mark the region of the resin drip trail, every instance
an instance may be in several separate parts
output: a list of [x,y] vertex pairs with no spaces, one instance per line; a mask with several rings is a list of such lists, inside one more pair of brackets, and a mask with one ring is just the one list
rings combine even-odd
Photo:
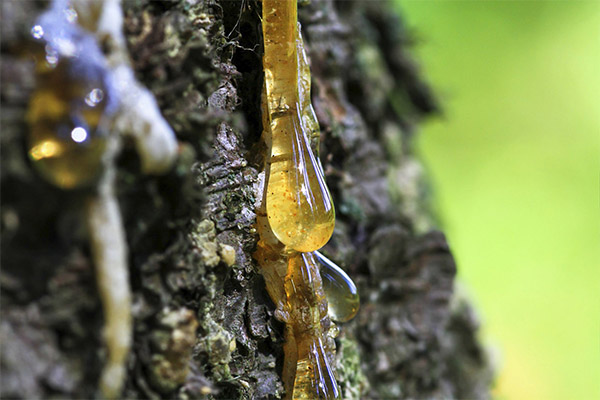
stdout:
[[275,316],[286,323],[285,335],[283,377],[287,399],[339,399],[340,392],[331,363],[335,351],[332,338],[328,335],[331,323],[324,289],[314,251],[325,245],[332,235],[335,219],[333,204],[323,176],[323,172],[318,156],[319,127],[310,99],[310,73],[297,22],[297,6],[295,1],[263,0],[264,80],[262,105],[263,111],[263,139],[267,147],[265,167],[265,187],[257,215],[257,228],[260,238],[254,257],[260,264],[269,294],[276,306]]

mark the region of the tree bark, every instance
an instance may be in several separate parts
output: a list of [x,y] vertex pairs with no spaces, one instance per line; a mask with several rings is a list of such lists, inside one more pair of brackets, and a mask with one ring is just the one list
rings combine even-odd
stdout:
[[[118,157],[116,189],[126,232],[134,324],[133,347],[128,360],[124,398],[180,398],[255,399],[282,397],[283,325],[273,317],[274,308],[252,255],[256,243],[255,206],[262,160],[260,102],[262,81],[260,3],[254,0],[153,1],[124,1],[125,31],[136,75],[155,95],[163,114],[176,133],[181,146],[176,166],[164,177],[143,176],[133,146],[127,142]],[[410,35],[387,1],[300,1],[299,12],[313,77],[313,102],[321,127],[321,159],[337,211],[336,232],[323,252],[346,270],[358,285],[362,305],[357,318],[341,326],[337,343],[336,370],[344,398],[487,399],[493,374],[487,353],[477,339],[478,319],[455,283],[455,263],[443,234],[435,228],[423,166],[413,153],[413,139],[421,119],[439,109],[410,55]],[[2,245],[1,398],[98,397],[98,381],[106,356],[102,336],[103,318],[84,219],[85,191],[62,191],[44,182],[32,169],[25,150],[27,103],[35,84],[33,63],[22,53],[33,22],[48,3],[2,1],[2,126],[1,145]]]

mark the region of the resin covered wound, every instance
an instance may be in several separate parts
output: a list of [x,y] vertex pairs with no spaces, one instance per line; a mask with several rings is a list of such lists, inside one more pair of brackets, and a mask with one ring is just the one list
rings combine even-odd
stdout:
[[263,124],[263,139],[266,145],[265,182],[258,204],[256,228],[260,237],[254,257],[260,264],[268,292],[276,307],[275,316],[286,324],[282,378],[286,391],[286,399],[340,399],[341,395],[332,363],[335,355],[335,346],[331,334],[332,323],[328,313],[327,300],[314,251],[326,244],[333,232],[335,217],[332,201],[324,179],[322,167],[318,158],[319,138],[319,127],[310,99],[310,72],[297,21],[296,1],[263,0],[263,27],[264,49],[263,63],[265,74],[262,98]]

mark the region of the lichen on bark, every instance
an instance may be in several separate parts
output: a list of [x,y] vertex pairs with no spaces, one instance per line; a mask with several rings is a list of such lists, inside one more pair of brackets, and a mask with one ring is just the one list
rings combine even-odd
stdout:
[[[283,332],[252,256],[257,238],[253,227],[260,166],[262,162],[260,100],[262,81],[260,20],[260,1],[177,0],[162,2],[124,1],[125,31],[136,77],[152,91],[162,112],[180,141],[179,158],[173,170],[163,177],[143,176],[133,144],[127,142],[117,160],[117,192],[129,248],[129,269],[133,298],[134,335],[124,396],[129,398],[182,398],[247,399],[280,398],[284,394],[281,380]],[[492,372],[486,352],[477,339],[478,322],[467,300],[456,292],[454,281],[456,267],[443,234],[435,230],[428,204],[429,193],[421,164],[414,155],[412,142],[420,121],[438,107],[410,55],[410,36],[386,1],[346,1],[314,0],[300,3],[299,14],[313,77],[313,102],[322,130],[321,159],[338,213],[334,236],[323,252],[347,270],[359,287],[363,306],[356,319],[340,327],[336,358],[339,383],[345,398],[488,398]],[[1,292],[2,397],[43,398],[52,397],[90,398],[97,395],[97,383],[105,357],[100,332],[103,321],[82,211],[85,192],[64,192],[47,185],[32,171],[24,153],[25,108],[34,85],[32,63],[21,53],[34,18],[43,10],[44,2],[2,1],[2,100],[1,123],[2,255]]]

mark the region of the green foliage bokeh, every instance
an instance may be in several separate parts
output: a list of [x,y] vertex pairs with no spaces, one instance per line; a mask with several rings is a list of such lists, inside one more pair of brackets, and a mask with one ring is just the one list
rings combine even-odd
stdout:
[[598,202],[600,161],[600,1],[424,1],[396,0],[399,10],[404,14],[412,37],[416,39],[415,51],[443,106],[443,115],[426,123],[417,146],[429,170],[436,193],[436,207],[458,262],[460,280],[467,285],[484,320],[484,339],[493,349],[500,372],[494,393],[497,399],[600,399],[600,214]]

